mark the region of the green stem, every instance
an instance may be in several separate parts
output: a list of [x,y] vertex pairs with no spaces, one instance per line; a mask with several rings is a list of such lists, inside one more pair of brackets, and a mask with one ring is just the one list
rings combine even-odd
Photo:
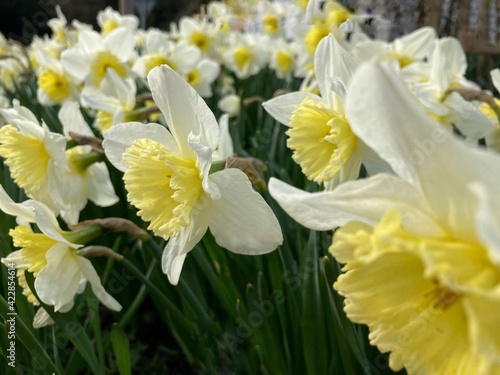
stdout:
[[63,235],[69,242],[77,244],[85,244],[91,241],[100,236],[104,232],[101,226],[96,224],[92,224],[87,226],[81,227],[73,231],[64,232]]
[[212,164],[209,171],[209,174],[212,174],[219,171],[224,169],[226,164],[226,161],[224,160],[220,161],[216,161],[213,163]]

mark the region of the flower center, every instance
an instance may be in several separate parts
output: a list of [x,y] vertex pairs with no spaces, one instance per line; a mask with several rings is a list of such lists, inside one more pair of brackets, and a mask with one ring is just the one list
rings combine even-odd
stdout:
[[253,53],[245,46],[240,46],[236,48],[235,48],[233,52],[233,55],[236,66],[240,69],[242,69],[249,64],[249,63],[253,57]]
[[316,182],[324,182],[332,179],[356,149],[356,138],[343,115],[307,98],[294,110],[289,126],[289,130],[285,133],[290,137],[287,141],[287,146],[294,151],[293,158],[301,167],[304,174],[310,179]]
[[211,43],[209,37],[204,33],[200,31],[194,31],[191,35],[189,39],[189,42],[194,45],[202,51],[207,51],[210,47]]
[[195,69],[190,72],[187,75],[186,79],[189,84],[194,87],[195,86],[201,82],[201,75],[199,69]]
[[334,27],[338,28],[341,24],[348,20],[350,16],[350,12],[348,10],[344,9],[339,9],[331,11],[328,15],[326,23],[331,26]]
[[119,61],[117,57],[111,53],[107,51],[103,51],[98,54],[91,67],[92,77],[92,84],[98,87],[102,80],[105,76],[108,68],[114,69],[120,77],[125,78],[127,74],[127,69],[125,65]]
[[45,183],[49,161],[51,158],[45,147],[44,142],[38,139],[21,134],[16,128],[10,125],[5,125],[0,130],[0,155],[6,159],[4,163],[10,167],[11,176],[18,186],[24,189],[28,195],[36,198],[37,193],[41,190]]
[[21,254],[22,260],[28,264],[28,271],[33,273],[35,277],[47,263],[46,258],[47,251],[59,242],[52,239],[41,233],[33,233],[29,227],[22,225],[10,230],[9,234],[12,238],[14,246],[22,249]]
[[119,26],[119,25],[116,21],[112,19],[107,19],[103,24],[101,30],[102,35],[106,36],[108,34]]
[[274,15],[270,14],[265,14],[262,21],[263,23],[264,29],[267,34],[273,35],[278,31],[279,27],[279,22],[278,18]]
[[293,64],[293,60],[292,56],[288,53],[284,51],[278,51],[276,55],[276,60],[278,69],[284,72],[289,72],[292,68]]
[[154,68],[161,65],[167,65],[176,72],[176,68],[177,69],[175,65],[171,63],[167,57],[161,54],[157,53],[158,54],[153,54],[146,56],[145,61],[146,71],[146,75]]
[[389,59],[397,60],[401,68],[403,68],[409,65],[415,61],[411,56],[403,55],[405,54],[395,53],[391,53],[386,57]]
[[201,196],[202,192],[202,179],[194,161],[177,157],[166,151],[163,145],[150,139],[138,139],[131,145],[123,155],[123,160],[129,167],[123,177],[128,194],[128,200],[139,209],[138,214],[144,221],[150,222],[148,229],[152,230],[157,235],[167,239],[172,236],[176,236],[181,228],[189,225],[191,212]]
[[39,75],[38,80],[38,84],[42,91],[44,91],[50,99],[54,102],[59,104],[65,99],[69,97],[70,93],[70,84],[68,78],[64,74],[60,74],[55,72],[51,70],[45,70]]
[[323,24],[314,24],[309,30],[304,38],[304,44],[306,49],[309,53],[314,54],[318,45],[321,40],[329,34],[329,29]]

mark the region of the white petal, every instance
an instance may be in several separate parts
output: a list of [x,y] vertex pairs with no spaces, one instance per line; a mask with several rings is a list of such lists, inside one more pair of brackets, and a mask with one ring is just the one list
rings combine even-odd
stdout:
[[273,212],[261,195],[254,191],[248,178],[241,170],[230,168],[210,175],[210,179],[218,185],[222,194],[220,199],[212,202],[210,210],[211,216],[209,228],[217,243],[228,250],[236,253],[249,255],[264,254],[274,250],[282,244],[283,239],[280,226]]
[[355,75],[351,84],[347,102],[348,119],[354,133],[385,160],[399,176],[422,190],[430,206],[441,224],[449,226],[450,233],[460,238],[473,240],[476,202],[465,185],[470,181],[481,180],[490,189],[496,189],[500,184],[500,162],[498,156],[468,146],[431,120],[421,109],[404,84],[396,77],[390,74],[381,64],[365,64]]
[[0,184],[0,210],[9,215],[14,216],[23,220],[30,222],[35,222],[35,214],[33,209],[29,208],[17,203],[15,203],[5,191],[3,187]]
[[208,178],[212,160],[212,149],[200,143],[200,137],[195,135],[191,133],[188,137],[188,142],[191,149],[195,152],[196,156],[196,164],[197,168],[200,172],[200,178],[202,178],[202,182],[203,190],[210,195],[212,199],[219,199],[220,195],[220,192],[216,184],[215,184]]
[[474,182],[469,186],[478,199],[479,201],[479,205],[476,216],[477,224],[477,234],[487,249],[491,260],[493,262],[500,267],[500,204],[496,196],[491,196],[490,192],[479,182]]
[[181,152],[187,155],[193,155],[188,144],[188,135],[192,133],[201,137],[201,143],[215,150],[219,142],[219,130],[217,122],[213,114],[205,102],[189,84],[170,68],[164,65],[153,69],[148,75],[148,80],[153,96],[154,101],[166,118],[169,129],[176,140]]
[[54,324],[54,322],[50,316],[43,307],[40,307],[37,311],[34,317],[33,322],[33,328],[37,329],[40,328]]
[[38,274],[35,280],[35,289],[42,302],[49,305],[54,306],[54,310],[57,311],[63,306],[72,301],[78,289],[81,276],[79,266],[71,249],[65,244],[60,243],[53,246],[46,254],[47,264]]
[[90,284],[93,292],[96,296],[105,306],[114,311],[120,311],[122,307],[112,296],[108,294],[102,285],[99,277],[92,264],[88,259],[78,256],[76,260],[79,266],[81,272]]
[[105,163],[101,162],[102,163],[95,163],[88,168],[86,172],[85,180],[87,187],[88,198],[97,205],[103,207],[107,207],[117,203],[119,199],[115,192],[109,176],[109,172]]
[[146,138],[156,141],[162,144],[170,151],[175,151],[176,147],[172,136],[164,126],[158,124],[152,123],[146,125],[138,122],[129,122],[115,125],[104,133],[103,147],[109,161],[119,170],[125,172],[128,167],[122,162],[122,156],[126,149],[130,147],[135,140]]
[[297,107],[302,103],[305,98],[308,98],[313,100],[324,104],[328,106],[327,102],[322,98],[316,95],[312,94],[308,92],[295,92],[287,94],[281,95],[267,101],[262,104],[265,110],[277,121],[284,125],[289,126],[292,114]]
[[498,67],[490,72],[491,78],[494,86],[500,93],[500,70]]
[[56,218],[51,210],[45,205],[38,201],[30,200],[23,203],[25,206],[34,208],[36,223],[40,230],[47,236],[68,246],[75,248],[81,247],[82,245],[73,244],[69,242],[62,236],[60,228]]
[[[113,113],[123,106],[122,105],[118,98],[105,94],[102,90],[91,86],[86,86],[81,95],[81,104],[85,107],[89,107],[93,109],[102,110],[109,113]],[[103,83],[106,81],[106,77],[103,81]]]
[[15,268],[26,268],[26,269],[31,266],[31,262],[25,262],[23,259],[22,254],[22,250],[17,250],[8,254],[6,258],[1,258],[1,262],[6,266],[9,267],[13,263]]
[[75,46],[62,52],[61,57],[61,61],[63,65],[64,69],[68,74],[74,78],[76,82],[82,82],[87,76],[89,74],[92,61],[92,57],[87,53],[81,49]]
[[105,47],[122,62],[128,62],[132,56],[135,46],[135,37],[132,31],[126,28],[120,27],[110,32],[106,37],[104,41]]
[[370,178],[348,182],[338,186],[335,190],[316,193],[307,193],[272,177],[269,184],[269,190],[272,196],[289,215],[295,220],[306,227],[316,230],[328,230],[342,226],[351,221],[361,221],[374,226],[385,214],[390,209],[395,209],[402,213],[404,226],[409,229],[416,230],[418,234],[432,236],[442,234],[441,230],[433,218],[420,192],[411,185],[395,176],[380,174]]
[[195,207],[196,213],[191,216],[191,222],[188,227],[183,227],[177,236],[170,238],[163,252],[162,259],[162,269],[165,274],[167,274],[169,281],[172,285],[177,285],[186,255],[188,254],[201,239],[206,232],[208,227],[208,213],[205,209],[206,207],[204,203],[208,203],[208,201],[203,201],[201,207]]
[[17,125],[17,123],[25,121],[30,122],[37,125],[40,123],[39,122],[35,115],[27,108],[18,104],[13,106],[15,108],[0,109],[0,113],[4,117],[6,121],[12,125]]
[[213,60],[205,58],[206,59],[201,60],[198,66],[203,75],[205,80],[211,83],[219,76],[220,72],[221,69],[219,64]]
[[63,126],[64,135],[69,136],[69,132],[73,132],[79,134],[87,136],[95,136],[87,123],[84,119],[82,114],[78,103],[73,101],[68,101],[64,103],[59,112],[58,116]]
[[113,69],[107,69],[106,75],[103,81],[101,86],[100,91],[104,93],[108,96],[118,99],[119,107],[123,107],[128,106],[133,107],[135,104],[136,86],[135,82],[132,78],[128,78],[124,79],[119,76],[117,72]]
[[455,38],[449,37],[445,37],[439,41],[441,50],[447,61],[448,61],[447,68],[451,73],[453,75],[457,76],[461,76],[465,75],[467,69],[467,65],[466,56],[464,51],[459,41]]
[[330,95],[330,86],[329,82],[331,78],[338,77],[342,83],[346,86],[349,84],[354,70],[358,64],[346,50],[340,45],[331,33],[327,37],[322,39],[318,45],[315,55],[314,60],[315,71],[322,98],[328,98]]
[[214,152],[212,156],[214,160],[225,160],[234,154],[233,143],[229,130],[229,114],[224,114],[219,118],[220,134],[220,142],[216,152]]
[[454,124],[463,135],[470,139],[477,140],[483,138],[493,130],[494,126],[492,122],[477,108],[471,103],[465,100],[460,94],[454,92],[446,97],[445,104],[451,108],[456,118]]
[[430,27],[423,27],[402,37],[395,39],[394,44],[395,50],[399,52],[406,52],[407,55],[415,58],[420,59],[424,58],[428,53],[429,48],[431,43],[436,37],[436,33],[434,29]]

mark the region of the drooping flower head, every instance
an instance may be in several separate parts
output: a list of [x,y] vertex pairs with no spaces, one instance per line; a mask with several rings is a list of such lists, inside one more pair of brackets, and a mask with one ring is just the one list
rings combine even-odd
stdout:
[[[100,228],[89,228],[74,232],[63,232],[59,226],[56,218],[48,207],[41,203],[33,200],[26,201],[21,204],[14,203],[0,185],[0,209],[7,214],[15,216],[21,224],[9,232],[15,247],[20,248],[1,260],[4,265],[13,265],[18,270],[17,274],[19,283],[29,301],[36,306],[39,304],[26,282],[24,275],[25,271],[31,272],[35,278],[34,286],[38,296],[43,303],[54,307],[55,311],[65,312],[72,308],[75,295],[83,291],[87,282],[89,282],[93,292],[102,303],[112,310],[118,311],[122,308],[117,301],[107,293],[101,284],[99,277],[89,260],[81,256],[78,251],[82,246],[81,241],[88,240],[100,232]],[[30,223],[35,223],[40,232],[33,232]],[[37,315],[35,326],[38,320],[42,317]]]

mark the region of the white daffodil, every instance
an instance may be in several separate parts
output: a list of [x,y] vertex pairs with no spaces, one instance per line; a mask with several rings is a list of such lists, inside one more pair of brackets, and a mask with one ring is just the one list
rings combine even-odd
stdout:
[[351,126],[356,135],[380,155],[392,168],[396,175],[381,174],[362,180],[345,183],[332,191],[309,194],[273,179],[269,185],[271,194],[290,215],[307,227],[322,230],[345,226],[336,231],[330,251],[344,266],[344,272],[333,286],[345,297],[345,310],[349,318],[355,322],[369,325],[370,342],[384,352],[390,352],[389,365],[395,371],[406,368],[409,374],[492,374],[500,371],[500,339],[496,331],[500,321],[497,312],[500,308],[500,207],[497,194],[500,183],[500,156],[470,146],[434,123],[422,110],[401,80],[383,65],[361,66],[351,83],[347,104]]
[[241,106],[241,97],[236,94],[229,94],[220,98],[217,105],[220,110],[227,114],[231,117],[236,117],[239,115]]
[[207,58],[203,58],[193,70],[187,73],[186,78],[187,82],[197,91],[200,96],[207,98],[212,96],[212,91],[211,84],[216,80],[220,73],[220,65],[215,61]]
[[5,158],[5,164],[9,166],[11,175],[15,183],[24,190],[28,196],[37,200],[50,207],[54,213],[61,214],[67,223],[76,224],[79,214],[89,199],[100,206],[108,206],[117,202],[118,198],[110,181],[108,170],[102,161],[102,155],[91,151],[89,146],[77,146],[66,150],[66,141],[70,131],[87,136],[94,136],[81,114],[76,102],[67,102],[61,109],[59,116],[62,123],[65,136],[57,133],[50,132],[44,122],[41,127],[35,116],[26,108],[15,103],[13,108],[0,111],[9,124],[0,128],[0,156]]
[[117,28],[104,37],[94,31],[83,30],[79,34],[78,42],[72,47],[62,52],[61,57],[62,64],[65,70],[74,78],[76,82],[95,86],[99,86],[106,75],[108,69],[114,69],[120,77],[124,78],[129,75],[129,69],[128,65],[134,53],[135,41],[133,32],[126,28]]
[[152,30],[147,33],[145,47],[143,53],[136,61],[133,67],[133,71],[138,75],[145,78],[152,69],[158,66],[165,64],[174,70],[182,76],[186,76],[190,72],[194,70],[200,61],[201,55],[197,48],[183,41],[179,42],[175,42],[171,40],[168,34],[159,30]]
[[285,11],[285,7],[283,3],[273,2],[259,2],[257,6],[257,16],[259,25],[259,29],[264,33],[271,37],[275,38],[280,37],[284,37],[285,33],[284,27],[286,14]]
[[78,93],[77,86],[73,81],[72,77],[69,76],[58,59],[52,57],[43,51],[38,51],[36,54],[36,60],[38,64],[37,75],[38,79],[37,98],[40,103],[44,105],[50,105],[61,104],[68,100],[74,100],[78,98]]
[[[62,203],[59,211],[61,216],[69,223],[74,224],[78,222],[79,214],[85,207],[89,199],[98,206],[105,207],[111,206],[118,202],[119,198],[115,193],[106,164],[102,160],[102,155],[92,150],[90,146],[76,146],[65,150],[66,159],[69,169],[59,172],[57,176],[61,188],[59,194]],[[81,135],[93,137],[93,133],[81,114],[79,105],[75,102],[67,102],[60,109],[58,116],[63,126],[63,131],[67,138],[71,132]]]
[[192,17],[183,17],[179,22],[179,39],[197,48],[204,57],[208,57],[215,58],[217,50],[217,37],[218,31],[214,24],[207,22],[203,19],[200,21]]
[[445,38],[435,41],[429,60],[429,80],[421,83],[412,84],[412,90],[420,102],[428,111],[431,116],[440,123],[450,128],[453,124],[465,137],[475,140],[485,137],[492,130],[493,126],[486,116],[484,116],[478,108],[479,104],[466,101],[461,95],[453,90],[459,88],[469,88],[478,89],[477,85],[468,81],[464,77],[467,67],[465,54],[459,42],[453,38]]
[[103,10],[98,12],[97,17],[97,22],[101,29],[102,35],[106,36],[112,31],[120,27],[122,27],[134,32],[136,31],[139,25],[139,20],[137,16],[133,15],[122,15],[109,6]]
[[345,181],[354,179],[358,177],[363,155],[365,159],[365,163],[369,162],[369,151],[356,137],[351,130],[343,103],[346,95],[346,87],[349,83],[354,70],[357,66],[357,62],[343,49],[333,36],[329,36],[321,41],[315,55],[315,71],[321,97],[308,92],[298,92],[282,95],[263,103],[264,108],[279,122],[289,127],[287,145],[293,152],[292,159],[301,166],[302,171],[309,179],[319,183],[325,183],[328,189]]
[[297,52],[293,46],[293,44],[287,42],[283,39],[277,39],[271,43],[270,48],[270,55],[271,55],[269,64],[270,68],[274,70],[277,77],[289,81],[291,80],[293,73],[295,69],[295,62],[297,58]]
[[[489,103],[482,103],[479,108],[484,115],[494,124],[494,129],[487,135],[485,139],[487,147],[493,150],[500,151],[500,112],[497,108],[496,112]],[[494,86],[499,93],[500,91],[500,69],[496,68],[490,72],[491,78]],[[500,109],[500,98],[494,98],[494,101]]]
[[38,120],[30,110],[14,102],[14,108],[0,110],[1,114],[8,124],[0,128],[0,156],[6,159],[4,163],[9,167],[12,178],[19,187],[25,190],[27,196],[37,200],[47,205],[55,212],[59,212],[61,205],[58,193],[65,185],[59,185],[58,175],[60,170],[69,170],[65,157],[66,141],[65,136],[50,132],[44,123],[41,127]]
[[[92,234],[89,229],[74,232],[65,232],[61,230],[54,215],[50,209],[41,203],[33,200],[26,201],[21,204],[14,203],[0,186],[0,208],[7,214],[14,215],[24,220],[26,224],[20,225],[8,232],[13,240],[14,246],[22,249],[13,252],[1,260],[3,264],[8,265],[13,264],[18,270],[18,280],[30,303],[39,304],[27,285],[24,275],[25,270],[33,273],[35,280],[34,286],[40,300],[47,305],[53,306],[55,311],[68,311],[73,305],[73,300],[76,294],[82,291],[88,281],[93,292],[104,305],[113,310],[118,311],[122,308],[113,297],[106,292],[101,283],[98,275],[89,260],[79,255],[77,250],[83,246],[73,242],[92,237],[98,233],[98,228],[93,228],[96,232]],[[28,223],[35,223],[42,233],[34,233]],[[34,323],[38,326],[42,326],[42,322]]]
[[428,58],[432,49],[432,44],[436,39],[436,33],[434,29],[430,27],[423,27],[403,36],[397,38],[390,42],[369,39],[364,33],[354,33],[350,41],[351,53],[357,57],[361,61],[369,61],[374,58],[385,60],[394,60],[398,62],[400,69],[404,69],[415,63],[420,63],[419,68],[426,58]]
[[81,105],[97,111],[96,120],[96,125],[102,134],[113,125],[124,122],[133,120],[132,115],[136,102],[136,95],[137,87],[134,78],[121,78],[113,69],[109,69],[99,88],[89,86],[84,89],[81,95]]
[[128,200],[139,210],[138,215],[145,221],[150,222],[149,227],[155,234],[169,240],[164,250],[162,267],[172,284],[177,284],[186,255],[200,240],[209,227],[218,244],[238,254],[262,254],[272,251],[282,243],[282,235],[279,225],[272,211],[260,195],[253,190],[247,176],[242,171],[235,169],[226,169],[210,174],[214,150],[219,147],[220,131],[213,114],[203,100],[189,84],[166,65],[152,70],[148,78],[154,100],[166,118],[168,129],[158,124],[125,123],[114,126],[104,134],[104,149],[111,163],[125,173],[123,177],[128,194]]
[[245,79],[260,72],[266,64],[268,60],[267,54],[262,42],[257,35],[233,33],[230,37],[229,45],[223,54],[223,60],[225,65],[240,79]]

